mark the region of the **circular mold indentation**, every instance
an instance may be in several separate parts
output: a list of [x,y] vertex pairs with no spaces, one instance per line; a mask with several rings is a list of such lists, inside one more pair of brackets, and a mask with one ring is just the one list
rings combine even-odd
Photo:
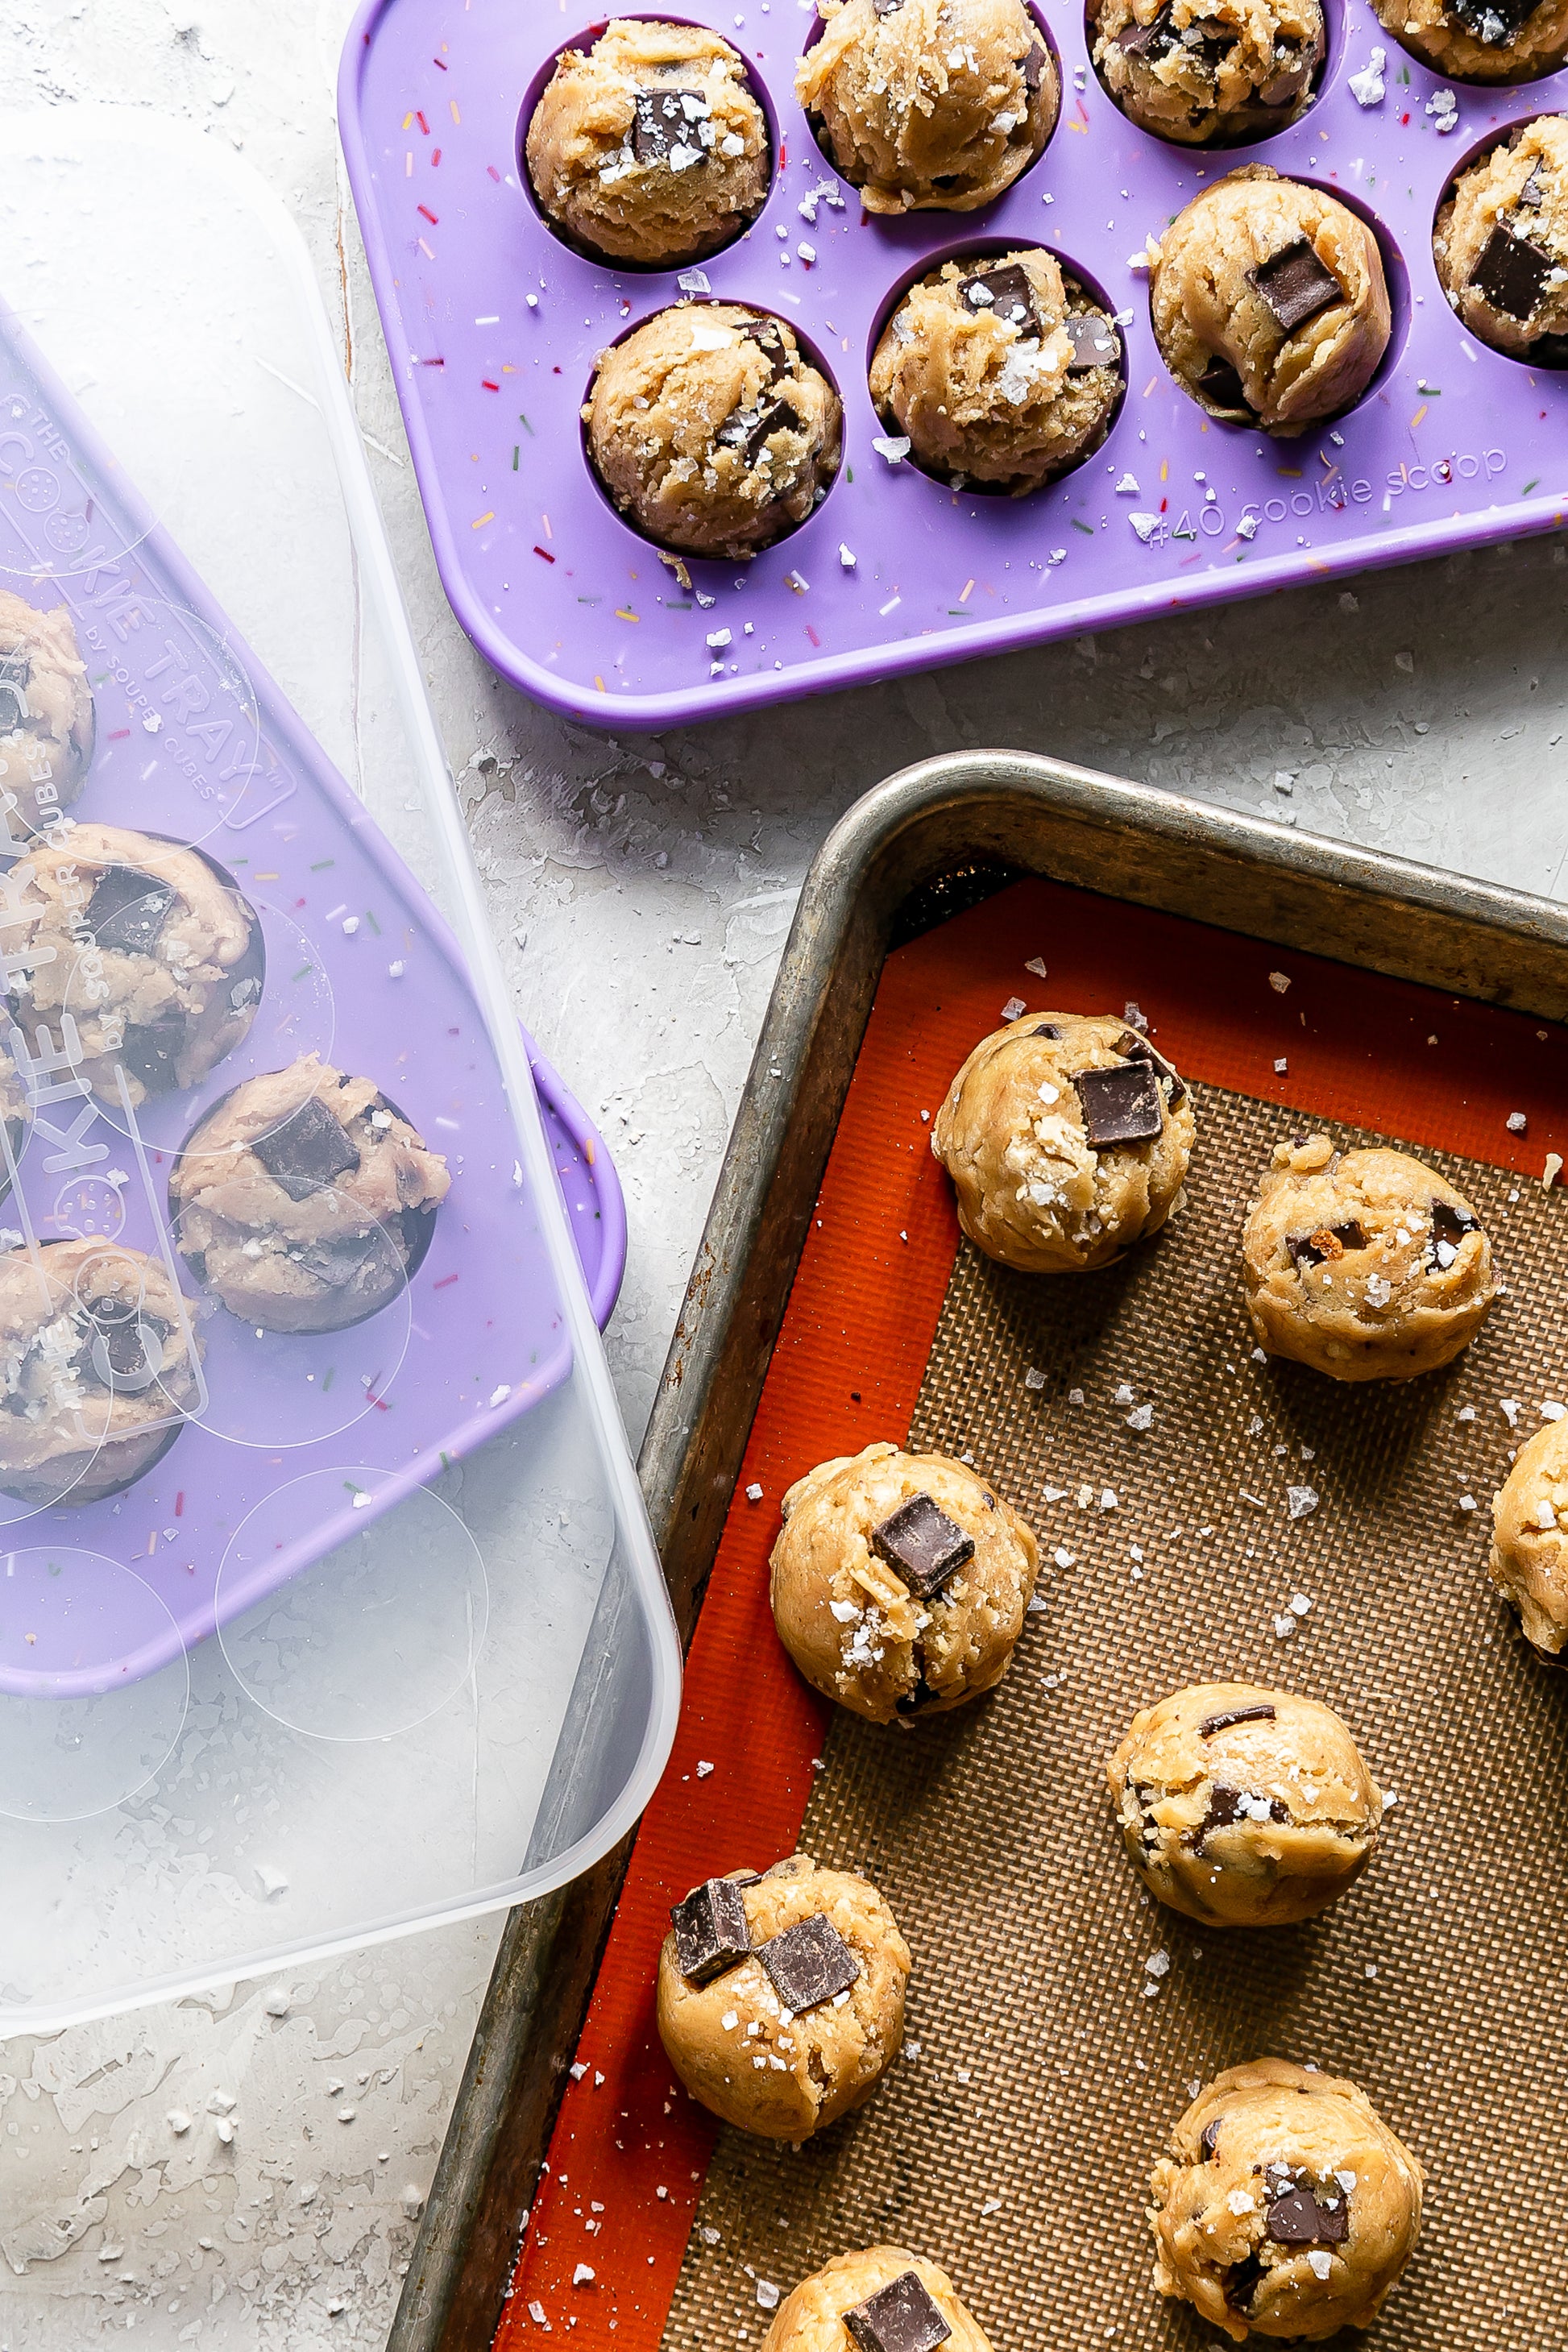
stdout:
[[176,1622],[157,1592],[127,1567],[96,1553],[46,1543],[0,1552],[0,1816],[42,1823],[83,1820],[108,1811],[150,1784],[172,1752],[183,1728],[189,1700],[189,1666]]
[[[1431,236],[1434,262],[1445,304],[1460,331],[1469,334],[1491,354],[1537,373],[1561,373],[1568,370],[1568,334],[1539,337],[1527,351],[1511,351],[1493,340],[1480,324],[1455,310],[1443,283],[1437,242],[1445,212],[1454,200],[1460,182],[1500,148],[1512,145],[1535,121],[1545,120],[1568,121],[1568,117],[1530,115],[1488,132],[1458,161],[1442,188],[1434,210]],[[1525,226],[1516,207],[1516,225]]]
[[527,156],[528,131],[544,92],[566,53],[588,51],[608,28],[610,18],[602,18],[574,36],[559,42],[534,75],[524,94],[516,126],[514,143],[520,185],[527,201],[548,233],[572,253],[615,272],[646,276],[666,275],[714,258],[738,242],[765,210],[776,179],[781,134],[772,98],[753,62],[742,52],[727,32],[669,11],[646,10],[616,12],[616,22],[667,24],[717,35],[739,58],[749,92],[762,113],[767,144],[765,181],[753,207],[730,230],[679,255],[652,262],[617,257],[577,235],[545,207],[533,181]]
[[[219,1570],[216,1600],[223,1654],[240,1687],[269,1715],[290,1728],[320,1739],[347,1742],[391,1738],[413,1729],[454,1699],[471,1677],[488,1631],[489,1590],[482,1556],[464,1521],[426,1486],[405,1490],[405,1479],[383,1470],[353,1466],[316,1470],[272,1493],[247,1516],[231,1540]],[[325,1537],[329,1548],[317,1559],[304,1559]]]
[[1085,46],[1089,66],[1108,100],[1134,129],[1165,144],[1191,153],[1227,153],[1241,147],[1262,146],[1301,121],[1320,100],[1333,66],[1340,24],[1324,0],[1319,0],[1324,43],[1304,98],[1295,104],[1279,109],[1278,119],[1254,119],[1233,131],[1200,138],[1184,139],[1173,129],[1161,127],[1155,121],[1141,121],[1122,103],[1096,55],[1100,11],[1094,0],[1086,0],[1084,21]]
[[[890,320],[912,288],[937,274],[949,262],[978,264],[1025,249],[1048,253],[1060,268],[1069,297],[1075,289],[1113,321],[1117,308],[1095,278],[1071,258],[1038,239],[991,236],[965,238],[946,251],[928,255],[900,276],[878,309],[866,345],[866,373],[868,380],[875,355]],[[924,463],[912,447],[905,463],[912,470],[949,492],[960,487],[964,497],[976,496],[1021,502],[1060,485],[1106,445],[1121,417],[1127,395],[1127,348],[1125,329],[1115,329],[1121,351],[1118,394],[1100,434],[1035,488],[1019,494],[1000,484],[964,477],[961,483],[937,467]],[[872,405],[884,432],[896,436],[902,429],[894,419],[885,417]]]
[[[1194,399],[1193,405],[1220,429],[1265,436],[1285,446],[1355,413],[1378,392],[1399,364],[1410,332],[1412,311],[1409,275],[1400,247],[1378,214],[1357,194],[1336,184],[1324,182],[1307,172],[1279,175],[1330,198],[1357,216],[1372,232],[1378,247],[1390,300],[1391,326],[1387,345],[1370,380],[1355,399],[1331,415],[1312,419],[1294,436],[1274,436],[1255,416],[1245,423],[1214,415]],[[1149,319],[1155,352],[1183,395],[1191,400],[1193,394],[1168,366],[1152,324],[1153,281],[1150,278]]]
[[1528,32],[1536,18],[1548,44],[1537,58],[1510,59],[1509,45],[1488,43],[1468,28],[1456,8],[1438,0],[1402,0],[1398,10],[1373,7],[1368,35],[1382,31],[1423,68],[1447,81],[1485,93],[1527,88],[1562,70],[1568,62],[1568,0],[1542,0],[1521,12],[1510,0],[1477,0],[1469,12],[1479,28],[1484,15],[1490,15],[1505,30],[1517,18],[1516,33]]
[[[727,297],[685,297],[679,302],[661,305],[627,325],[605,350],[617,350],[669,310],[713,307],[743,311],[755,320],[788,327],[803,362],[821,375],[831,389],[840,410],[840,448],[835,472],[810,513],[786,524],[773,538],[750,551],[754,558],[779,547],[812,523],[828,502],[842,476],[844,466],[844,404],[836,371],[816,341],[793,319],[787,319],[761,303]],[[679,556],[683,562],[745,562],[749,558],[719,553],[711,555],[672,547],[651,531],[635,515],[621,509],[602,477],[593,453],[589,414],[601,369],[596,360],[581,399],[580,446],[587,478],[617,521],[640,541]]]
[[[1041,147],[997,194],[966,207],[930,205],[884,217],[903,220],[922,214],[980,214],[994,204],[1001,202],[1039,165],[1058,134],[1068,93],[1060,47],[1037,0],[1020,0],[1025,14],[1030,18],[1050,54],[1056,77],[1057,100],[1056,114]],[[855,181],[832,151],[825,124],[817,113],[802,105],[805,122],[824,163],[857,193],[864,184]],[[826,21],[814,10],[811,22],[801,46],[802,60],[819,44],[826,29]]]

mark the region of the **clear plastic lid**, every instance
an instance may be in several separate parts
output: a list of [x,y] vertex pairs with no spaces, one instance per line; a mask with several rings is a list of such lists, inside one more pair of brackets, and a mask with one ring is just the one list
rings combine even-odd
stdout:
[[39,2030],[543,1894],[588,1866],[625,1833],[650,1795],[673,1738],[680,1666],[673,1623],[519,1029],[493,948],[327,320],[292,224],[249,169],[177,123],[88,108],[5,118],[0,231],[0,2032]]

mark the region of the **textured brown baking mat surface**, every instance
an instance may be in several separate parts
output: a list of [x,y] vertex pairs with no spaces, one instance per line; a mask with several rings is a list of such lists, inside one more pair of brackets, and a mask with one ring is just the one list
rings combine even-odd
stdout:
[[[891,1902],[914,1953],[906,2053],[866,2110],[797,2152],[724,2131],[712,2161],[663,2341],[668,2352],[759,2340],[770,2320],[758,2284],[784,2290],[841,2250],[891,2240],[942,2263],[999,2352],[1070,2346],[1180,2352],[1226,2340],[1152,2292],[1145,2200],[1148,2168],[1202,2077],[1270,2053],[1352,2075],[1426,2166],[1429,2199],[1421,2248],[1370,2340],[1391,2352],[1562,2352],[1568,2340],[1568,2075],[1558,2049],[1568,1995],[1568,1680],[1531,1661],[1485,1572],[1491,1494],[1545,1400],[1568,1399],[1568,1326],[1557,1218],[1538,1184],[1437,1151],[1421,1154],[1459,1182],[1489,1227],[1509,1293],[1456,1368],[1405,1386],[1339,1386],[1298,1367],[1254,1361],[1237,1274],[1240,1223],[1274,1140],[1303,1121],[1275,1107],[1205,1087],[1187,1207],[1156,1244],[1091,1279],[1029,1279],[961,1246],[915,1414],[910,1444],[973,1455],[1042,1535],[1041,1595],[1005,1683],[980,1705],[900,1735],[837,1715],[801,1843],[821,1861],[863,1871]],[[1160,1908],[1123,1861],[1102,1766],[1136,1708],[1186,1683],[1235,1676],[1306,1691],[1343,1712],[1393,1805],[1373,1868],[1333,1913],[1300,1927],[1222,1935]],[[1155,1408],[1146,1434],[1128,1430],[1121,1386]],[[1274,1630],[1298,1594],[1312,1603],[1289,1639]],[[1317,1507],[1292,1522],[1287,1486],[1313,1488]]]

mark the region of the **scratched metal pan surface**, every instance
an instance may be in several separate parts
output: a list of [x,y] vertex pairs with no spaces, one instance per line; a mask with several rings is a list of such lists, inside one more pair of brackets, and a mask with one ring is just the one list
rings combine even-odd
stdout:
[[[585,453],[580,412],[601,351],[684,295],[679,273],[612,268],[570,249],[545,223],[519,160],[531,112],[560,52],[604,28],[577,0],[557,10],[505,0],[363,0],[343,51],[338,112],[348,167],[437,559],[453,610],[486,658],[530,695],[598,723],[656,728],[1560,525],[1568,498],[1568,372],[1528,367],[1475,341],[1450,311],[1432,257],[1433,221],[1457,170],[1513,126],[1568,106],[1568,72],[1516,87],[1458,86],[1455,110],[1436,100],[1452,84],[1406,56],[1360,0],[1325,0],[1329,53],[1314,101],[1294,124],[1251,146],[1205,153],[1163,142],[1126,120],[1096,78],[1077,0],[1037,8],[1062,69],[1062,115],[1044,154],[998,201],[976,212],[870,219],[826,161],[793,88],[797,56],[815,19],[790,0],[693,0],[670,14],[719,30],[741,53],[770,121],[774,168],[766,207],[748,233],[687,278],[694,290],[784,317],[835,381],[846,411],[845,464],[815,516],[752,563],[690,562],[689,593],[605,499]],[[1199,191],[1249,162],[1321,186],[1358,211],[1378,236],[1393,304],[1392,341],[1369,390],[1348,414],[1290,442],[1211,420],[1178,387],[1153,342],[1146,271],[1130,264]],[[870,354],[896,296],[941,260],[1022,244],[1043,244],[1121,321],[1125,395],[1104,446],[1054,485],[1024,499],[961,494],[873,447],[885,432],[867,389]],[[1351,88],[1376,44],[1388,57],[1382,101],[1363,107]]]
[[[1568,1017],[1568,913],[1550,902],[1029,755],[983,751],[934,759],[885,782],[847,814],[813,862],[779,973],[638,1465],[683,1637],[689,1642],[888,950],[1014,877],[1036,873],[1123,901],[1559,1023]],[[521,2219],[531,2201],[630,1851],[624,1845],[574,1887],[516,1912],[505,1934],[389,2342],[389,2352],[476,2352],[490,2344],[512,2274]],[[615,1654],[616,1622],[605,1612],[584,1660],[583,1691]],[[554,1778],[543,1817],[583,1798],[569,1761]]]

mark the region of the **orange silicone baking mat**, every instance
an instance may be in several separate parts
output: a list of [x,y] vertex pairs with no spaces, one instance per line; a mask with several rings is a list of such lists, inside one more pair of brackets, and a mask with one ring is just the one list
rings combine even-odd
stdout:
[[[1484,1574],[1486,1506],[1510,1437],[1568,1385],[1568,1316],[1559,1305],[1565,1199],[1539,1181],[1547,1153],[1568,1149],[1559,1028],[1044,881],[1026,881],[895,952],[886,965],[693,1642],[677,1749],[640,1831],[498,2337],[505,2352],[547,2330],[635,2351],[761,2340],[772,2298],[834,2251],[890,2234],[945,2263],[1001,2352],[1046,2344],[1167,2347],[1214,2340],[1152,2293],[1141,2199],[1149,2163],[1200,2074],[1269,2050],[1354,2072],[1428,2163],[1434,2195],[1424,2248],[1379,2331],[1400,2347],[1559,2347],[1568,2335],[1568,2091],[1531,2063],[1568,1933],[1554,1809],[1568,1756],[1553,1681],[1521,1654]],[[796,1677],[772,1633],[766,1571],[783,1489],[819,1458],[907,1436],[973,1454],[1041,1532],[1048,1569],[1008,1681],[981,1705],[900,1734],[837,1716]],[[701,1877],[792,1852],[807,1847],[882,1885],[915,1950],[907,2055],[867,2109],[797,2155],[721,2131],[679,2091],[653,2030],[652,1973],[669,1905]],[[1124,1866],[1100,1783],[1103,1758],[1135,1707],[1179,1682],[1235,1672],[1315,1692],[1344,1709],[1399,1803],[1373,1872],[1326,1923],[1210,1941],[1151,1902]],[[991,1267],[960,1240],[928,1122],[962,1057],[1016,997],[1029,1008],[1142,1009],[1199,1096],[1199,1139],[1186,1210],[1156,1243],[1106,1276],[1045,1283]],[[1440,1160],[1471,1192],[1496,1240],[1510,1293],[1455,1373],[1370,1393],[1253,1362],[1235,1273],[1238,1224],[1270,1139],[1305,1117],[1404,1140]],[[1150,1440],[1131,1439],[1112,1397],[1128,1381],[1157,1404]],[[1308,1519],[1285,1517],[1285,1477],[1322,1490]],[[1314,1604],[1287,1644],[1274,1622],[1298,1589]]]

